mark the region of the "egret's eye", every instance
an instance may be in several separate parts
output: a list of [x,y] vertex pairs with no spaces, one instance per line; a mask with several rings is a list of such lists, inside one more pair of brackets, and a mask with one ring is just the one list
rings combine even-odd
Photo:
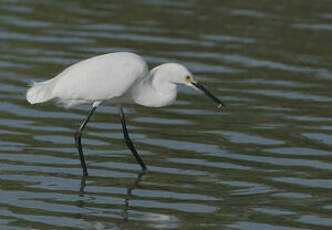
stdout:
[[191,82],[191,78],[192,79],[190,76],[186,76],[186,80],[187,82]]

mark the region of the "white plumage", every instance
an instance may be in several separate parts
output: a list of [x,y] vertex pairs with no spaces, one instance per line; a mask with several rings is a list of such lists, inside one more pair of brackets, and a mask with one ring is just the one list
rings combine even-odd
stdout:
[[168,63],[157,66],[149,72],[147,65],[141,57],[133,53],[123,52],[100,55],[90,58],[77,63],[70,66],[52,79],[42,82],[33,84],[27,92],[26,97],[29,103],[34,104],[55,100],[62,103],[67,107],[85,103],[92,104],[92,109],[75,134],[75,142],[77,146],[83,171],[84,176],[88,175],[81,143],[81,136],[84,128],[98,106],[103,103],[114,103],[119,104],[121,122],[126,143],[143,170],[145,170],[146,166],[138,154],[131,140],[130,140],[126,126],[125,116],[122,108],[122,104],[127,103],[135,103],[141,105],[152,107],[161,107],[172,103],[175,101],[177,93],[177,84],[184,84],[202,91],[221,106],[222,102],[213,95],[205,88],[193,79],[192,74],[182,65],[174,63]]
[[135,54],[129,53],[111,53],[90,58],[72,65],[52,79],[44,82],[34,84],[27,92],[27,100],[32,104],[39,103],[55,99],[63,103],[68,107],[84,103],[92,103],[100,101],[107,101],[111,99],[123,96],[134,84],[148,74],[148,69],[146,64],[142,58]]

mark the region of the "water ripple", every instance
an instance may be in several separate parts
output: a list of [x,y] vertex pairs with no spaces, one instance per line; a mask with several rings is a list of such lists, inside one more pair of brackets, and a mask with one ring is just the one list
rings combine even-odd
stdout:
[[[293,1],[283,5],[270,1],[268,5],[257,1],[250,3],[231,1],[116,1],[111,4],[107,1],[77,1],[73,0],[45,1],[0,0],[0,50],[2,54],[0,62],[0,197],[0,223],[1,229],[162,229],[276,229],[280,230],[327,229],[331,227],[330,200],[332,184],[329,176],[332,168],[331,153],[331,78],[328,33],[331,29],[328,6],[320,1]],[[28,84],[50,78],[72,63],[99,54],[117,51],[136,52],[144,57],[150,68],[165,62],[179,62],[187,66],[197,79],[225,102],[226,107],[219,112],[207,97],[188,88],[179,88],[178,100],[172,106],[156,109],[143,108],[135,105],[125,105],[129,134],[149,170],[143,174],[124,141],[117,107],[113,105],[101,106],[86,127],[82,139],[83,147],[90,177],[83,178],[73,134],[89,110],[89,105],[66,110],[54,104],[30,105],[24,100]],[[310,14],[303,11],[305,7],[312,10]]]

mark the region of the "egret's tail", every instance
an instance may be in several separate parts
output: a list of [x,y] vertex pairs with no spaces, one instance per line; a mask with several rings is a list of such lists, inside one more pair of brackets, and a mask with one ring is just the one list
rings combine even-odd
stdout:
[[54,86],[53,82],[49,80],[49,81],[42,82],[38,83],[33,83],[31,87],[31,88],[28,89],[26,96],[27,101],[32,104],[41,103],[51,100],[53,97],[52,93]]

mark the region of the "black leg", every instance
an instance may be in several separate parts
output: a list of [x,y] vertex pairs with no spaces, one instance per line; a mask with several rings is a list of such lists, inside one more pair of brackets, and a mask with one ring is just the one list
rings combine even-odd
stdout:
[[146,170],[147,169],[143,161],[138,154],[130,138],[129,139],[128,130],[127,132],[125,117],[122,107],[120,107],[120,117],[123,131],[125,142],[127,146],[131,151],[135,158],[142,168],[142,170]]
[[83,130],[93,114],[97,107],[93,107],[88,114],[86,118],[82,123],[78,130],[76,131],[75,136],[75,142],[78,149],[79,154],[82,168],[83,170],[83,175],[84,177],[88,176],[87,168],[86,165],[82,149],[81,141],[81,137]]

